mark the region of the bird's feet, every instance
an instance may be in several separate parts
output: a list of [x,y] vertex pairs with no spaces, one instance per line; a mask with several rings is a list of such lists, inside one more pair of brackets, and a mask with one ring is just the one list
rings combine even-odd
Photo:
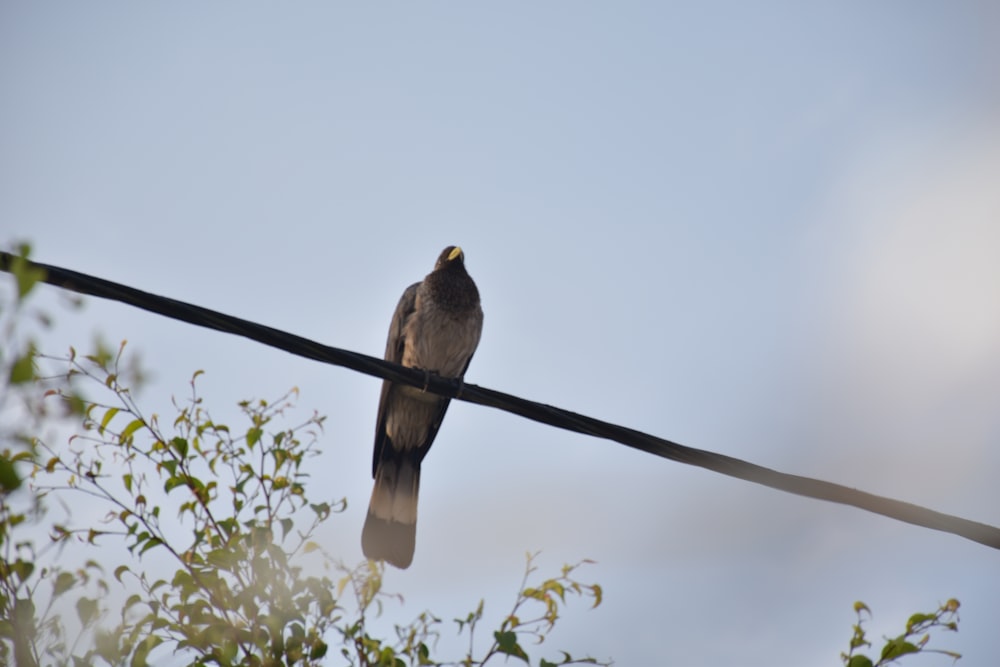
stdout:
[[462,396],[464,385],[464,380],[462,377],[454,378],[447,378],[441,375],[436,372],[425,369],[422,369],[424,374],[424,384],[422,388],[422,393],[427,393],[432,376],[441,379],[453,379],[458,381],[458,388],[455,397],[457,398]]

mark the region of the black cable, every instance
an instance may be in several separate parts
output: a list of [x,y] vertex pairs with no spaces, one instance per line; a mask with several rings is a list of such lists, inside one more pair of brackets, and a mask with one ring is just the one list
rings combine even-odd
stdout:
[[[26,266],[45,271],[44,282],[80,293],[118,301],[155,313],[200,326],[242,336],[302,357],[345,367],[362,373],[416,387],[424,387],[434,393],[502,410],[559,428],[607,439],[668,459],[699,467],[794,494],[852,506],[912,524],[954,534],[996,549],[1000,549],[1000,528],[928,509],[920,506],[871,494],[829,482],[780,472],[732,457],[689,447],[628,428],[475,385],[435,376],[427,378],[423,372],[358,353],[324,345],[286,332],[190,304],[152,294],[113,282],[58,267],[20,259]],[[9,272],[16,257],[0,250],[0,270]]]

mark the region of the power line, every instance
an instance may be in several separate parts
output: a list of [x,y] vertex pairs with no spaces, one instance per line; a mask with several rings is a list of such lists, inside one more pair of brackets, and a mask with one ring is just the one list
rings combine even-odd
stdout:
[[0,250],[0,270],[10,272],[15,259],[32,268],[45,271],[44,282],[79,293],[122,302],[154,313],[200,326],[242,336],[296,355],[427,390],[437,394],[506,411],[548,425],[617,442],[667,459],[699,467],[794,494],[852,506],[908,523],[954,534],[996,549],[1000,549],[1000,528],[939,512],[913,504],[871,494],[830,482],[784,473],[732,457],[683,445],[628,428],[479,386],[439,377],[362,354],[325,345],[276,329],[176,300],[152,294],[124,285],[59,267],[29,261]]

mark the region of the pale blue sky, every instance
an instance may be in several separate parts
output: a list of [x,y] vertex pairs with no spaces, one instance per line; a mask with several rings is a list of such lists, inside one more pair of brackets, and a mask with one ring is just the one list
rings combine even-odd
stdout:
[[[43,3],[7,1],[0,8],[0,242],[30,238],[39,260],[91,273],[362,352],[381,354],[390,316],[402,289],[428,272],[442,246],[460,244],[482,293],[486,327],[467,380],[790,472],[818,477],[994,524],[1000,523],[1000,261],[1000,10],[991,2],[697,3],[572,2],[479,4]],[[600,562],[583,576],[603,583],[607,601],[597,612],[570,612],[550,646],[617,659],[619,665],[709,665],[835,665],[850,635],[854,599],[873,607],[875,637],[953,595],[963,601],[962,632],[945,643],[965,653],[964,667],[996,664],[995,629],[1000,613],[1000,554],[966,541],[845,508],[790,496],[466,404],[454,404],[424,469],[416,558],[408,572],[390,571],[386,585],[408,599],[388,617],[401,622],[430,607],[445,619],[465,613],[485,594],[488,613],[503,614],[527,550],[543,549],[542,568],[588,557]],[[142,402],[162,413],[198,367],[208,371],[202,387],[220,418],[240,399],[302,389],[301,406],[329,414],[317,480],[351,504],[322,537],[330,550],[356,561],[367,498],[378,381],[113,304],[91,301],[81,314],[61,313],[51,344],[83,346],[94,329],[131,343],[157,375]]]

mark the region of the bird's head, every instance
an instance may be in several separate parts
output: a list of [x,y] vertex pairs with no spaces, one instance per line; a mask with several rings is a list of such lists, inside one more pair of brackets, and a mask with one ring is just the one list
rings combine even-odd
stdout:
[[464,265],[464,254],[461,248],[456,246],[448,246],[441,253],[432,272],[425,277],[424,286],[427,291],[433,294],[433,300],[439,305],[450,309],[463,311],[478,308],[479,300],[479,294],[475,284],[468,274]]
[[435,265],[435,270],[439,270],[451,266],[464,266],[464,254],[461,248],[457,246],[448,246],[441,253]]

